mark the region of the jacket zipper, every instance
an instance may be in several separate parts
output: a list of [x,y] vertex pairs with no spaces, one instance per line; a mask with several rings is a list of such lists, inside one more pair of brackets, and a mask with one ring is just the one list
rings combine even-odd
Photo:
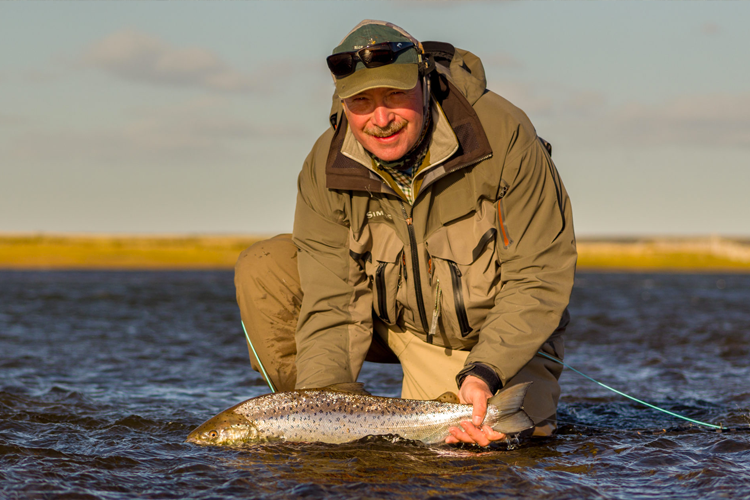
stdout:
[[[428,333],[428,342],[430,342],[429,329],[421,285],[421,280],[419,264],[418,252],[415,233],[413,225],[413,218],[408,215],[403,203],[405,201],[401,200],[401,207],[407,227],[409,236],[412,264],[414,272],[414,284],[418,311],[423,330]],[[493,157],[491,153],[473,161],[456,168],[449,173],[453,173],[457,171],[479,163],[487,159]],[[463,298],[461,290],[459,285],[458,289],[463,313],[464,323],[468,331],[463,336],[468,335],[471,331],[463,304]],[[425,191],[426,186],[421,186],[420,192],[416,194],[414,202],[415,204],[420,194]],[[379,307],[381,307],[381,298],[385,295],[380,293],[380,289],[378,289],[379,297]],[[439,177],[432,180],[431,184],[448,174],[447,172]],[[375,172],[381,179],[384,183],[385,181],[379,173]],[[404,271],[404,280],[408,274]],[[378,280],[376,275],[376,288],[378,285]],[[458,279],[460,285],[460,272]],[[462,333],[465,328],[462,325]]]
[[389,322],[389,318],[388,316],[385,277],[385,270],[387,263],[382,261],[378,266],[375,277],[376,287],[378,295],[378,302],[379,316],[387,325]]
[[456,314],[459,322],[461,336],[466,337],[472,330],[467,317],[462,289],[461,273],[456,263],[452,261],[447,261],[451,270],[452,283],[454,294],[454,301],[456,310]]
[[420,270],[419,265],[418,252],[413,224],[413,219],[407,213],[402,202],[401,206],[405,221],[407,225],[410,244],[410,251],[412,260],[412,264],[414,276],[414,283],[417,302],[417,306],[422,326],[424,332],[429,332],[429,327],[426,314],[421,286]]

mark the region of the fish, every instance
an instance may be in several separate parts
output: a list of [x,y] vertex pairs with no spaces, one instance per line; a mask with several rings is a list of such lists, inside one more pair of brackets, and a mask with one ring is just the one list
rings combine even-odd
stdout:
[[[437,400],[415,400],[373,396],[363,390],[362,383],[336,385],[321,389],[298,390],[268,394],[249,399],[223,411],[200,425],[187,436],[186,442],[202,445],[237,446],[275,441],[298,442],[318,442],[338,444],[354,441],[370,436],[395,436],[429,445],[443,442],[449,434],[449,428],[459,426],[461,422],[472,419],[472,405],[459,404],[456,396],[452,394],[454,402],[444,402],[446,394]],[[489,399],[487,412],[483,423],[504,434],[515,434],[533,427],[534,423],[523,409],[522,404],[531,381],[509,387]]]

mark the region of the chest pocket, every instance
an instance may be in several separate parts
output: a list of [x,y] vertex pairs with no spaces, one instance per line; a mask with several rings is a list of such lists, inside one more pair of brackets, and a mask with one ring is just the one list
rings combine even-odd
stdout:
[[495,248],[498,232],[492,204],[486,203],[470,217],[452,222],[440,228],[427,239],[426,246],[429,256],[430,279],[436,303],[433,315],[437,314],[440,327],[453,347],[466,347],[465,341],[474,338],[483,324],[487,314],[494,305],[494,300],[500,280],[499,267],[495,255]]
[[385,224],[372,224],[366,226],[359,238],[350,240],[350,254],[354,253],[360,257],[366,274],[370,281],[373,298],[373,311],[384,323],[392,325],[396,323],[400,311],[396,300],[402,278],[402,259],[404,246],[392,228]]

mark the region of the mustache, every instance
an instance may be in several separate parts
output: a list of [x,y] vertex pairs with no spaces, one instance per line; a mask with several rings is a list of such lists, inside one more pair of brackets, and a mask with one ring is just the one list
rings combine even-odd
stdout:
[[388,137],[397,133],[408,125],[408,120],[401,120],[403,121],[389,123],[389,125],[383,128],[376,126],[369,127],[364,129],[364,132],[369,135],[382,138],[384,137]]

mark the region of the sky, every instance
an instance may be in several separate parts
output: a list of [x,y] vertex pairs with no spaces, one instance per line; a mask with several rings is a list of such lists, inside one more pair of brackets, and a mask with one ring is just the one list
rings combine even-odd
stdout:
[[325,131],[334,86],[323,60],[353,26],[365,18],[393,21],[421,41],[438,40],[471,51],[483,60],[490,88],[526,111],[541,136],[553,144],[553,157],[573,203],[575,230],[580,237],[716,235],[750,237],[750,29],[750,2],[324,2],[99,2],[0,2],[0,232],[275,234],[292,230],[298,171],[318,136]]

